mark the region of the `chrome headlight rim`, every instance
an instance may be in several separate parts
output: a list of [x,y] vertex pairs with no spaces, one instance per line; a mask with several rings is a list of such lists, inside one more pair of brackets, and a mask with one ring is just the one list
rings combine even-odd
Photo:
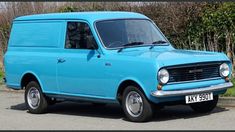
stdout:
[[170,76],[169,78],[169,73],[167,69],[163,68],[159,70],[158,73],[158,80],[160,84],[164,84],[168,83]]
[[228,64],[226,63],[222,63],[219,68],[219,72],[221,77],[228,77],[230,73],[230,69]]

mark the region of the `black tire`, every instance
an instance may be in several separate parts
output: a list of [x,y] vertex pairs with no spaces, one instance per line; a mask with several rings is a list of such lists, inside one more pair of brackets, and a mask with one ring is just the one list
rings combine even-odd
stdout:
[[[48,105],[48,103],[46,98],[42,92],[41,89],[40,85],[35,81],[33,81],[29,82],[26,86],[25,93],[25,102],[28,109],[30,113],[37,114],[41,114],[46,112]],[[29,99],[28,101],[27,96],[29,92],[32,88],[34,88],[38,90],[39,91],[39,95],[40,97],[39,102],[36,108],[32,108],[32,107],[29,103]]]
[[45,99],[47,100],[48,105],[53,105],[59,102],[55,99],[49,98]]
[[190,104],[190,106],[195,112],[202,113],[206,113],[210,112],[216,107],[218,100],[218,95],[217,95],[213,97],[213,100],[209,101],[208,101],[197,103]]
[[153,108],[155,111],[159,111],[163,109],[164,109],[165,106],[163,105],[154,104],[153,107]]
[[[144,122],[149,121],[152,117],[154,113],[153,106],[153,104],[147,100],[144,94],[140,89],[135,86],[129,86],[125,88],[123,94],[122,103],[122,107],[125,114],[128,120],[132,121],[133,122]],[[130,92],[134,92],[133,91],[139,94],[142,100],[142,105],[143,107],[142,112],[140,112],[138,116],[134,116],[130,114],[130,109],[128,113],[128,108],[126,106],[126,101],[127,97]]]

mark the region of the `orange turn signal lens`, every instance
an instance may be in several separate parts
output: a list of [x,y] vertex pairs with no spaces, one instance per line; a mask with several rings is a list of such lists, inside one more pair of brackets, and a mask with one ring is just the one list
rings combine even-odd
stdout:
[[225,77],[225,80],[228,81],[229,81],[229,77]]
[[162,85],[158,84],[157,88],[158,90],[162,90]]

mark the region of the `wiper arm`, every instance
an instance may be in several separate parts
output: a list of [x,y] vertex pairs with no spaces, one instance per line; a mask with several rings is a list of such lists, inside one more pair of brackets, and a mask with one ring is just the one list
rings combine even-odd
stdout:
[[151,43],[153,44],[159,44],[168,43],[166,41],[160,40],[159,41],[155,41]]
[[161,40],[157,41],[152,42],[152,44],[150,48],[148,49],[152,49],[156,44],[163,44],[168,42]]
[[126,47],[127,46],[140,45],[144,44],[144,42],[130,42],[132,43],[123,44],[122,46]]
[[143,45],[145,43],[143,42],[130,42],[132,43],[123,44],[122,47],[116,52],[120,52],[125,48],[129,46],[138,45]]

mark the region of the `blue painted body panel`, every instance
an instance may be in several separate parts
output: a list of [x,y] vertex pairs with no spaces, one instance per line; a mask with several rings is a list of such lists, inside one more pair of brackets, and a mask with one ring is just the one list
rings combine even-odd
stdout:
[[[184,99],[184,96],[169,98],[163,98],[159,99],[155,97],[151,96],[151,92],[156,90],[158,84],[157,75],[158,70],[163,67],[184,64],[203,62],[226,61],[231,66],[229,59],[222,53],[201,51],[183,50],[177,50],[169,44],[156,46],[151,50],[148,46],[127,48],[118,53],[117,50],[109,50],[104,48],[96,32],[94,25],[96,21],[107,19],[135,18],[142,19],[150,19],[142,14],[126,12],[85,12],[83,13],[64,13],[46,14],[26,16],[15,18],[12,29],[8,49],[4,57],[4,62],[6,74],[7,86],[16,89],[21,89],[21,81],[23,76],[27,73],[31,73],[37,78],[44,93],[49,94],[75,96],[97,99],[105,99],[115,101],[119,85],[126,80],[130,80],[134,81],[140,85],[148,99],[156,103]],[[86,22],[90,27],[96,41],[99,47],[98,51],[101,53],[101,57],[98,58],[99,53],[95,50],[88,50],[66,49],[64,47],[66,28],[67,21],[79,21]],[[162,90],[177,90],[198,88],[223,83],[224,79],[220,79],[194,82],[164,85]],[[57,63],[58,57],[67,60],[63,63]],[[215,92],[215,94],[223,93],[224,91]]]

